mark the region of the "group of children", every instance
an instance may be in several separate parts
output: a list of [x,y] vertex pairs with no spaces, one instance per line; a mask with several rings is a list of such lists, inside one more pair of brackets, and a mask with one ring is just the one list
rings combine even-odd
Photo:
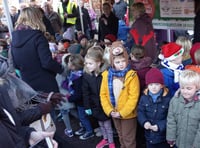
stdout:
[[[61,92],[65,93],[67,101],[59,108],[66,126],[65,134],[71,138],[74,134],[80,136],[79,139],[85,140],[94,136],[94,132],[89,116],[94,117],[98,122],[103,138],[96,146],[96,148],[102,148],[107,145],[111,148],[115,147],[113,136],[113,127],[117,131],[121,148],[136,148],[136,134],[137,126],[141,126],[145,130],[146,148],[159,148],[178,147],[182,148],[193,147],[197,148],[200,141],[199,132],[199,120],[198,115],[200,110],[198,108],[200,83],[199,66],[199,54],[200,44],[198,43],[192,46],[191,42],[184,38],[178,38],[176,42],[167,43],[162,46],[159,56],[160,60],[160,65],[156,68],[151,66],[153,59],[145,56],[145,48],[140,45],[135,45],[128,56],[127,50],[121,41],[117,41],[112,35],[108,35],[103,45],[88,44],[87,36],[81,35],[78,40],[79,44],[76,43],[72,45],[69,40],[65,39],[60,40],[58,44],[57,51],[52,51],[52,55],[56,60],[64,65],[65,69],[65,73],[57,79]],[[80,129],[74,133],[71,126],[69,114],[73,114],[80,122]],[[188,65],[192,61],[192,65]],[[184,66],[188,70],[184,70]]]

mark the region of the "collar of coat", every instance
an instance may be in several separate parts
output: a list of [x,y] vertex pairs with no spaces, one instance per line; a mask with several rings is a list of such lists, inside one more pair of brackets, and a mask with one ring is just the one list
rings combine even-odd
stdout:
[[[163,90],[162,97],[168,96],[167,95],[169,92],[168,88],[164,87],[163,86]],[[144,91],[144,94],[147,95],[148,95],[148,93],[149,89],[147,87]]]

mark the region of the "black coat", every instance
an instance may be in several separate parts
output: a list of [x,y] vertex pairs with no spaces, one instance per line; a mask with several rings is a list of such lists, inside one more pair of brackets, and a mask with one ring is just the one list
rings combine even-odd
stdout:
[[[105,36],[108,34],[112,34],[116,36],[117,38],[118,30],[118,18],[113,14],[115,13],[111,12],[109,17],[106,17],[105,14],[102,14],[100,18],[99,19],[99,30],[98,34],[99,38],[99,41],[104,41]],[[103,23],[105,22],[101,20],[103,19],[101,18],[105,18],[106,19],[108,23],[107,25]]]
[[[28,145],[30,134],[34,129],[29,127],[28,125],[32,122],[41,118],[42,114],[41,110],[39,107],[33,108],[35,109],[26,110],[22,112],[17,112],[14,108],[12,104],[11,100],[8,94],[6,86],[1,84],[0,87],[0,136],[0,147],[3,148],[24,148],[28,147]],[[11,118],[13,119],[14,123],[13,125]],[[12,116],[10,117],[10,119],[8,115]],[[7,110],[7,114],[6,112]]]
[[25,30],[17,30],[12,33],[11,51],[13,58],[13,62],[15,67],[20,70],[21,75],[22,79],[34,89],[37,91],[50,92],[52,91],[57,92],[59,91],[57,83],[55,77],[57,73],[62,73],[63,69],[62,66],[52,59],[52,56],[49,47],[47,39],[46,39],[41,31],[37,30],[34,30],[29,29]]
[[83,94],[84,107],[87,109],[91,109],[92,110],[92,114],[97,120],[104,121],[109,119],[108,115],[107,117],[103,110],[100,101],[100,90],[102,78],[101,74],[97,76],[93,75],[95,74],[89,75],[91,74],[84,73],[83,78],[83,82],[82,86]]

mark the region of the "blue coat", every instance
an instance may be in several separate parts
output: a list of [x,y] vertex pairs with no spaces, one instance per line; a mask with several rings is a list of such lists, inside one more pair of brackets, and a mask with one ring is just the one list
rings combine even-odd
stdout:
[[145,122],[150,122],[152,126],[153,125],[157,125],[158,126],[158,130],[159,131],[155,132],[151,130],[145,130],[145,136],[147,141],[152,144],[156,144],[158,143],[165,142],[166,140],[166,130],[167,116],[169,105],[170,99],[167,88],[164,88],[163,91],[162,95],[158,97],[156,102],[154,103],[152,100],[151,96],[148,95],[148,89],[145,90],[143,95],[141,96],[138,107],[138,120],[141,126],[144,127]]
[[20,70],[22,79],[27,83],[34,89],[37,91],[49,92],[52,91],[57,92],[59,91],[57,83],[55,77],[57,72],[58,73],[62,73],[63,69],[62,70],[62,66],[52,59],[52,56],[49,47],[47,39],[44,36],[42,32],[38,30],[27,29],[25,30],[17,30],[12,33],[12,37],[13,37],[11,44],[11,51],[13,58],[13,62],[15,67]]

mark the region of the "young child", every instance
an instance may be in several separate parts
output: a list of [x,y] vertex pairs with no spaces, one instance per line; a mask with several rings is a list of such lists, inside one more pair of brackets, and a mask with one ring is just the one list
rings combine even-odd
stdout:
[[[101,105],[100,100],[100,95],[99,97],[102,77],[101,72],[105,69],[102,69],[103,65],[103,53],[101,52],[101,47],[91,47],[85,57],[85,69],[84,67],[85,72],[83,75],[83,84],[82,86],[83,94],[85,109],[86,114],[91,115],[97,119],[103,136],[103,140],[100,141],[96,146],[96,148],[102,148],[106,145],[109,145],[109,148],[115,148],[115,146],[113,138],[113,133],[112,129],[111,120],[104,112]],[[95,49],[96,48],[100,48],[99,50]]]
[[152,59],[149,57],[145,56],[145,49],[144,47],[140,45],[135,45],[137,46],[132,47],[130,55],[131,60],[130,61],[131,68],[136,71],[137,71],[138,76],[140,81],[140,88],[141,92],[144,90],[145,86],[145,76],[148,71],[149,70],[151,69]]
[[175,145],[179,148],[199,148],[200,140],[200,115],[200,90],[199,92],[200,86],[200,75],[197,73],[193,71],[189,70],[184,70],[181,74],[179,78],[180,90],[180,92],[176,94],[175,95],[170,102],[167,119],[167,131],[166,138],[171,147]]
[[159,56],[159,57],[161,60],[161,65],[160,69],[163,74],[164,78],[164,82],[165,86],[169,89],[170,96],[173,97],[174,94],[179,87],[178,78],[181,72],[184,68],[183,64],[182,63],[182,56],[184,52],[184,49],[179,45],[173,42],[169,42],[171,43],[166,44],[161,47],[161,53]]
[[78,116],[81,123],[83,127],[77,131],[76,130],[75,134],[81,136],[79,137],[81,140],[85,140],[90,138],[94,136],[92,127],[88,118],[85,112],[84,105],[83,106],[82,85],[82,78],[83,72],[84,60],[80,54],[73,54],[69,56],[68,67],[70,71],[70,75],[69,76],[63,84],[66,90],[67,89],[69,92],[69,96],[65,96],[67,97],[69,102],[73,102],[76,106],[78,111]]
[[164,80],[163,75],[160,71],[160,70],[156,68],[151,68],[146,74],[146,82],[147,88],[145,89],[143,94],[140,99],[138,107],[138,120],[141,126],[145,129],[146,147],[149,148],[169,148],[169,145],[166,140],[166,128],[167,116],[170,99],[170,97],[168,93],[168,89],[164,86]]
[[101,102],[103,109],[107,116],[112,117],[116,129],[118,133],[120,143],[122,148],[136,148],[136,130],[137,118],[136,120],[137,112],[136,108],[140,92],[139,80],[136,72],[131,69],[128,63],[128,55],[126,50],[120,41],[117,41],[112,44],[111,48],[110,59],[111,67],[107,70],[102,73],[102,82],[101,86],[100,95]]

